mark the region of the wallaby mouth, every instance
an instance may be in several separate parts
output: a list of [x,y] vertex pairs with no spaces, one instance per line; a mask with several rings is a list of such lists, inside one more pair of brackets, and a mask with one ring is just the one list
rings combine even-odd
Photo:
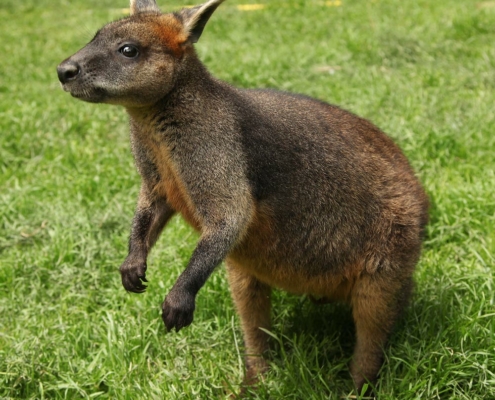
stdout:
[[92,103],[98,103],[103,102],[106,96],[104,91],[100,89],[95,88],[89,89],[84,89],[74,90],[70,88],[63,84],[63,89],[71,94],[71,96],[80,100]]
[[61,84],[63,90],[71,94],[71,96],[80,100],[92,103],[99,103],[103,102],[106,97],[105,91],[103,89],[95,88],[89,88],[75,87],[71,83]]

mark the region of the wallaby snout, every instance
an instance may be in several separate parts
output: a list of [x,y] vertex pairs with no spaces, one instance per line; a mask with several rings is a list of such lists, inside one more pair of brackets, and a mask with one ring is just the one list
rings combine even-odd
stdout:
[[202,5],[170,14],[161,14],[154,0],[131,0],[131,16],[104,26],[89,44],[59,66],[57,72],[65,90],[81,100],[123,105],[130,116],[132,150],[142,182],[129,242],[129,253],[120,268],[123,286],[130,292],[140,293],[146,290],[147,256],[170,218],[178,212],[201,236],[188,264],[162,303],[162,317],[167,330],[178,330],[192,323],[196,296],[216,266],[225,260],[233,299],[241,319],[246,349],[246,383],[251,383],[266,370],[270,323],[270,295],[273,287],[319,299],[345,301],[351,305],[356,328],[356,338],[351,373],[358,390],[367,382],[375,382],[383,359],[383,349],[411,291],[413,271],[420,255],[423,232],[428,219],[428,199],[404,155],[388,136],[370,122],[340,108],[308,97],[270,90],[238,89],[212,77],[198,58],[193,47],[201,35],[208,19],[223,0],[211,0]]
[[64,84],[71,81],[76,79],[80,72],[80,68],[78,64],[70,60],[67,60],[59,65],[57,68],[58,77],[61,83]]

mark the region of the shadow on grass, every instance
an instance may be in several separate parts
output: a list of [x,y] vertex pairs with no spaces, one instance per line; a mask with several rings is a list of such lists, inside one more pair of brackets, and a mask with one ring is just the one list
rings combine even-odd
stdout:
[[[326,399],[355,398],[354,386],[349,371],[349,365],[355,343],[355,329],[351,309],[348,305],[337,303],[318,305],[303,297],[299,298],[284,294],[278,294],[274,300],[272,340],[271,371],[265,385],[252,392],[253,398],[272,398],[276,395],[282,395],[294,398],[303,398],[297,396]],[[413,370],[411,366],[418,362],[417,355],[428,354],[432,351],[442,351],[442,344],[438,334],[452,322],[441,302],[435,301],[425,289],[414,294],[402,317],[398,320],[385,352],[385,362],[382,368],[377,388],[377,398],[392,398],[399,393],[398,387],[412,395],[411,384],[417,376],[417,364]],[[446,297],[455,296],[455,288],[443,288]]]

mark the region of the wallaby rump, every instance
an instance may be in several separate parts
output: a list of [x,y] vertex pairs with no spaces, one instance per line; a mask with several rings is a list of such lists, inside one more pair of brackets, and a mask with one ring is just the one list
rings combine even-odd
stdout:
[[192,323],[196,296],[216,266],[225,259],[232,296],[241,319],[246,349],[246,384],[255,382],[267,367],[268,334],[264,331],[270,328],[270,295],[272,287],[322,300],[344,301],[351,304],[357,338],[350,372],[359,391],[366,382],[375,382],[383,359],[383,349],[397,319],[407,302],[412,286],[412,274],[419,257],[423,232],[427,220],[428,200],[404,155],[392,140],[371,123],[335,106],[308,97],[271,90],[245,90],[233,87],[212,77],[197,57],[193,45],[199,39],[207,21],[222,0],[212,0],[202,5],[175,13],[162,14],[153,0],[131,0],[131,16],[105,25],[85,47],[59,65],[58,75],[64,89],[83,101],[123,105],[129,114],[132,150],[142,183],[130,235],[128,255],[120,268],[123,286],[129,291],[139,293],[145,291],[147,256],[171,216],[178,213],[200,233],[200,238],[188,264],[166,297],[162,306],[165,328],[178,330]]

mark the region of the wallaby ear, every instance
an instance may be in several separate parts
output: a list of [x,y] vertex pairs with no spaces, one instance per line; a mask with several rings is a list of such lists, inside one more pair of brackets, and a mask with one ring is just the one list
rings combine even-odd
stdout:
[[224,0],[210,0],[208,2],[193,8],[185,9],[181,10],[179,14],[182,17],[184,26],[188,34],[188,38],[192,43],[196,43],[199,39],[202,33],[207,22],[213,13],[216,9]]
[[157,5],[155,0],[130,0],[130,15],[132,15],[143,12],[160,12],[160,10],[158,6]]

